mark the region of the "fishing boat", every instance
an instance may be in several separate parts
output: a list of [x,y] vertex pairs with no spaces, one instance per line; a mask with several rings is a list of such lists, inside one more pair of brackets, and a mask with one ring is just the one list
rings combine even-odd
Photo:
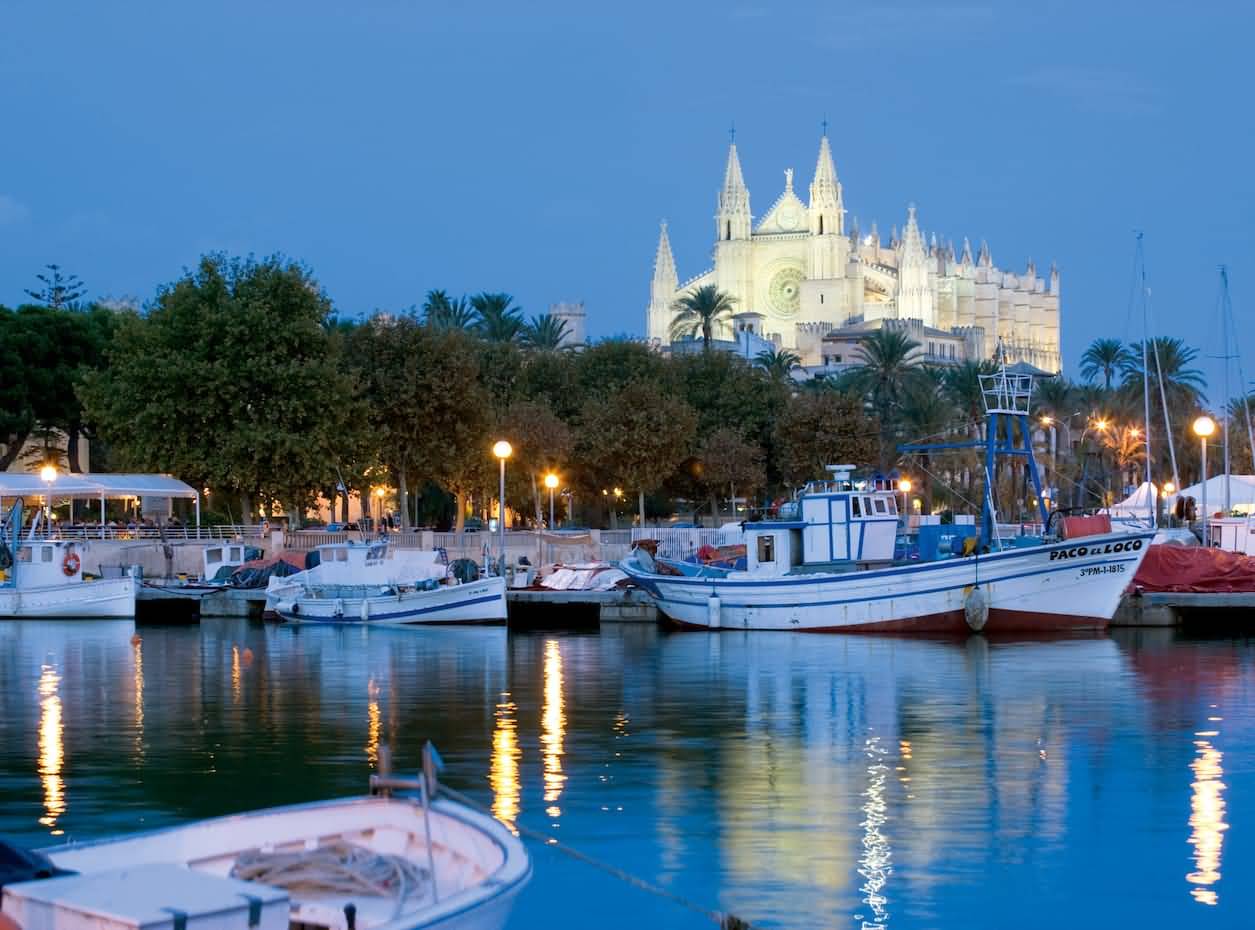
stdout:
[[391,551],[386,540],[364,543],[346,542],[317,547],[314,567],[283,578],[271,578],[267,590],[266,610],[289,622],[362,623],[381,625],[453,624],[462,623],[503,623],[506,619],[505,579],[501,577],[476,577],[461,581],[452,575],[438,551],[408,550]]
[[[943,632],[985,630],[990,632],[1061,631],[1105,628],[1155,536],[1153,530],[1111,532],[1110,522],[1063,521],[1066,538],[1027,536],[998,539],[991,493],[986,492],[979,536],[960,537],[960,526],[927,561],[894,562],[898,520],[895,490],[857,485],[851,478],[853,466],[831,466],[831,479],[810,483],[778,520],[745,524],[747,566],[738,570],[659,559],[638,546],[620,565],[629,577],[653,596],[662,615],[679,626],[712,629],[897,632]],[[996,454],[1024,455],[1040,502],[1043,497],[1032,451],[1028,418],[1031,376],[1008,373],[1005,367],[984,384],[988,422],[985,440],[988,477]],[[1042,503],[1042,525],[1052,523]]]
[[22,506],[19,500],[11,509],[0,532],[0,619],[51,618],[127,618],[135,615],[138,584],[134,576],[89,580],[83,576],[83,560],[88,544],[84,541],[42,538],[38,534],[38,517],[33,521],[28,536],[22,538]]
[[[25,930],[151,928],[212,926],[220,930],[435,930],[500,930],[531,873],[531,861],[521,841],[506,825],[465,803],[444,796],[435,776],[439,756],[429,746],[424,752],[424,774],[413,780],[374,775],[369,796],[252,811],[118,838],[72,843],[40,850],[45,868],[30,871],[51,877],[4,883],[3,911]],[[414,796],[396,796],[393,791],[414,791]]]

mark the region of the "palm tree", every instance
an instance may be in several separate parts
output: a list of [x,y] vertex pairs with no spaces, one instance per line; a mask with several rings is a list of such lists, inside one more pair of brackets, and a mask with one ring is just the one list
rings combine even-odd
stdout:
[[[924,367],[918,377],[914,378],[906,387],[901,400],[901,423],[909,442],[918,443],[935,442],[954,427],[954,407],[946,397],[943,390],[945,373],[935,368]],[[921,468],[926,473],[918,485],[921,491],[924,513],[931,513],[933,502],[933,484],[931,469],[930,452],[924,451],[911,454],[918,456]]]
[[[1148,345],[1147,352],[1151,398],[1157,400],[1162,374],[1162,386],[1170,411],[1175,412],[1195,406],[1207,400],[1203,390],[1206,380],[1201,370],[1190,367],[1198,355],[1198,350],[1185,345],[1182,339],[1167,337],[1154,337]],[[1135,343],[1131,347],[1121,368],[1124,390],[1142,392],[1142,343]]]
[[514,342],[520,337],[525,324],[522,310],[513,306],[513,298],[510,294],[482,292],[470,298],[470,302],[477,316],[474,326],[478,334],[487,341],[503,343]]
[[860,340],[859,350],[861,361],[845,372],[846,383],[865,398],[880,418],[881,428],[880,464],[883,469],[888,465],[887,454],[897,427],[897,417],[905,391],[915,383],[923,372],[919,352],[920,344],[912,339],[905,331],[881,328]]
[[984,405],[982,385],[980,380],[982,376],[994,373],[995,365],[991,362],[966,361],[946,371],[944,389],[953,404],[958,407],[967,422],[970,432],[976,436],[980,436],[980,427],[984,419]]
[[1093,341],[1081,357],[1081,374],[1088,381],[1093,382],[1101,373],[1105,388],[1110,391],[1117,372],[1122,372],[1130,360],[1131,353],[1120,340],[1109,338],[1100,338]]
[[534,317],[522,327],[521,340],[526,347],[539,351],[555,351],[562,348],[565,341],[570,338],[571,334],[567,320],[550,313],[546,313]]
[[793,371],[801,367],[801,359],[796,353],[789,350],[773,347],[759,352],[754,361],[755,365],[763,370],[773,382],[780,384],[791,384]]
[[672,340],[695,336],[700,332],[704,349],[709,350],[715,326],[723,322],[731,315],[736,298],[720,290],[713,284],[707,284],[693,289],[672,304],[672,308],[676,313],[671,325],[670,333]]
[[423,305],[424,319],[427,325],[434,328],[467,330],[474,324],[474,314],[465,297],[452,298],[443,290],[436,289],[427,292]]

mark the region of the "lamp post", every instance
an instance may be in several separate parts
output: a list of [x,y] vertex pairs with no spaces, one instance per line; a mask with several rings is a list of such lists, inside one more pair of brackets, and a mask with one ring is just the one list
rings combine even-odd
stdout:
[[1201,505],[1203,513],[1203,525],[1202,540],[1204,547],[1210,547],[1209,530],[1209,518],[1207,502],[1207,439],[1215,432],[1215,422],[1208,416],[1204,415],[1197,418],[1193,424],[1193,431],[1200,438],[1201,452]]
[[384,531],[384,498],[386,491],[384,487],[377,487],[374,492],[377,502],[377,510],[378,514],[376,528],[376,533],[381,535]]
[[505,517],[505,469],[506,461],[512,453],[512,446],[508,441],[500,440],[494,444],[492,451],[499,461],[499,486],[498,515],[500,546],[500,555],[498,567],[498,573],[503,577],[506,557]]
[[1167,509],[1167,500],[1176,490],[1174,483],[1171,480],[1164,483],[1161,494],[1167,514],[1168,526],[1172,528],[1172,521],[1173,517],[1171,509]]
[[544,477],[544,484],[549,492],[549,529],[552,531],[555,525],[555,492],[559,484],[559,478],[555,473],[551,472]]
[[45,495],[45,508],[46,533],[51,536],[51,513],[50,498],[52,486],[57,478],[57,469],[51,464],[45,464],[40,471],[40,475],[41,481],[47,486],[47,492]]
[[913,485],[909,478],[901,478],[898,482],[898,489],[902,492],[903,496],[902,512],[903,516],[903,526],[908,525],[909,515],[909,495]]

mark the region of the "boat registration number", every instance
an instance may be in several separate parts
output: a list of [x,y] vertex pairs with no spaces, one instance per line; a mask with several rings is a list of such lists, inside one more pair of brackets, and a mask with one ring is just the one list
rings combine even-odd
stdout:
[[1112,564],[1106,565],[1088,567],[1081,570],[1080,575],[1082,577],[1107,574],[1112,574],[1125,573],[1127,566],[1123,564]]

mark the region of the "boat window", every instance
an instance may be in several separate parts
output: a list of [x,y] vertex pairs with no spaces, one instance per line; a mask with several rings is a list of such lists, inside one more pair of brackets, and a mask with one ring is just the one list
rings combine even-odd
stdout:
[[850,499],[852,516],[857,518],[861,516],[860,502],[858,497],[851,497]]
[[20,562],[32,562],[32,554],[31,547],[27,546],[19,547],[17,560]]
[[875,498],[876,512],[882,514],[887,512],[886,503],[885,498]]
[[874,514],[874,509],[871,497],[866,497],[863,499],[864,513],[866,516],[870,516]]
[[896,497],[887,498],[888,513],[895,515],[898,513],[896,505]]
[[216,563],[222,560],[222,548],[211,548],[206,551],[206,559],[207,563]]
[[774,536],[770,535],[758,536],[758,548],[757,559],[759,563],[767,563],[775,561],[774,554]]
[[348,553],[346,549],[338,548],[334,551],[335,561],[347,561]]
[[238,561],[242,560],[243,556],[241,547],[232,547],[230,550],[230,559],[233,561]]
[[46,562],[51,562],[53,559],[53,549],[49,546],[41,547],[41,561]]

